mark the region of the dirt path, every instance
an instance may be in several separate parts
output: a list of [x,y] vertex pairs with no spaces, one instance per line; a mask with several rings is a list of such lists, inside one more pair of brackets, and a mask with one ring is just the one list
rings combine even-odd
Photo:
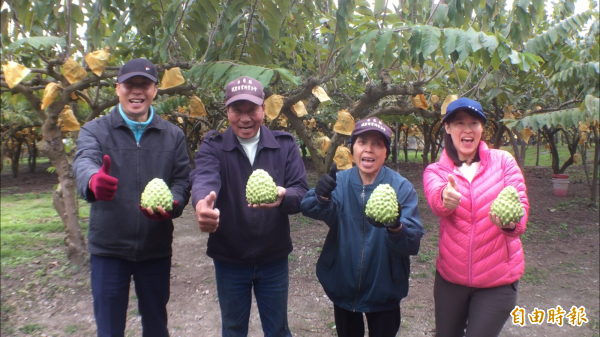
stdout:
[[[507,323],[501,336],[598,336],[599,312],[599,231],[597,209],[585,207],[588,190],[585,184],[577,182],[577,171],[572,171],[572,181],[567,198],[554,197],[550,186],[548,169],[528,168],[525,174],[531,206],[530,222],[523,240],[526,257],[526,272],[519,285],[518,305],[529,312],[535,307],[545,310],[561,305],[568,313],[572,305],[585,307],[589,322],[581,327],[572,327],[566,323],[563,327],[550,324],[517,326]],[[2,269],[2,336],[95,336],[95,327],[89,283],[89,269],[78,270],[64,261],[42,260],[32,264]],[[188,205],[182,217],[175,221],[174,249],[169,310],[169,326],[172,336],[220,336],[220,311],[218,305],[212,260],[205,255],[208,235],[199,232],[192,208]],[[295,214],[292,218],[292,239],[295,247],[290,257],[289,321],[293,336],[335,336],[332,304],[326,297],[315,275],[315,264],[327,232],[326,225]],[[409,296],[402,301],[402,324],[400,336],[434,336],[433,297],[433,276],[437,254],[438,220],[431,212],[422,194],[422,169],[420,165],[402,165],[400,172],[413,182],[420,195],[420,210],[426,233],[423,239],[419,256],[413,257]],[[141,336],[141,331],[136,298],[132,288],[127,325],[127,336]],[[258,311],[253,303],[250,321],[250,336],[262,336]],[[15,188],[10,193],[22,193],[23,189]],[[3,177],[3,189],[9,185]],[[40,188],[41,182],[30,185]],[[33,329],[36,324],[44,328]]]

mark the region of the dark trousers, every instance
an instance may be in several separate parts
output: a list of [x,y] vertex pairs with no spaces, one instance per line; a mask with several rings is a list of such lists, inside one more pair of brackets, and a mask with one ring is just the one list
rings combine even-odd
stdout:
[[169,299],[171,256],[163,258],[144,261],[130,261],[118,258],[91,255],[90,259],[91,271],[91,282],[94,312],[99,337],[108,337],[123,336],[126,325],[127,310],[130,286],[132,275],[138,300],[138,309],[141,316],[142,329],[144,337],[159,337],[168,336],[166,306]]
[[252,299],[252,290],[255,296],[263,331],[265,337],[291,337],[287,319],[289,280],[288,256],[262,265],[243,265],[227,263],[214,260],[217,288],[222,321],[222,337],[248,337],[248,328]]
[[449,282],[442,278],[440,274],[436,272],[434,288],[436,331],[436,337],[477,337],[481,336],[492,337],[499,335],[505,323],[516,304],[518,284],[518,280],[508,285],[490,288],[477,288],[460,285]]
[[[394,337],[398,333],[401,322],[401,318],[400,305],[398,308],[386,311],[364,313],[366,317],[369,331],[369,337]],[[362,312],[355,312],[349,311],[334,304],[334,313],[336,328],[339,337],[364,337],[365,330]]]

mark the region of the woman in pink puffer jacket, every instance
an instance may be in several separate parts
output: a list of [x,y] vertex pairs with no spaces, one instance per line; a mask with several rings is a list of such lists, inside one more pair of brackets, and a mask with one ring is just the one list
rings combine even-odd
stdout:
[[[489,149],[481,139],[486,118],[479,103],[466,98],[461,98],[448,105],[444,120],[446,133],[445,140],[446,146],[438,162],[428,166],[424,173],[424,185],[425,195],[434,214],[440,217],[439,244],[439,253],[436,263],[437,269],[434,290],[436,329],[437,337],[453,336],[498,336],[516,303],[518,282],[524,271],[524,257],[520,239],[527,222],[529,207],[523,175],[511,154],[501,150]],[[499,218],[490,212],[491,204],[506,185],[516,187],[525,213],[518,223],[502,224]]]

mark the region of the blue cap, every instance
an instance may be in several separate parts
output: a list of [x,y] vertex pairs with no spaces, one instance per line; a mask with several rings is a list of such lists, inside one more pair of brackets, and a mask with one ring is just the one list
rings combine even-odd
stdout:
[[487,119],[483,112],[481,104],[473,100],[464,97],[456,100],[452,102],[447,106],[446,113],[443,119],[444,123],[452,114],[461,110],[472,111],[475,115],[484,119],[484,122],[487,122]]

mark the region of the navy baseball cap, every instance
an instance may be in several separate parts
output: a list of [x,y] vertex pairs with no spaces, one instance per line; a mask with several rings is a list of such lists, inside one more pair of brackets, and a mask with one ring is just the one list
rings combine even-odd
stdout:
[[140,59],[133,59],[129,61],[122,66],[119,72],[117,79],[117,83],[122,83],[131,78],[135,76],[143,76],[151,80],[156,83],[158,83],[158,73],[156,68],[153,63],[146,59],[138,58]]
[[262,84],[257,80],[253,78],[246,76],[241,77],[228,83],[226,87],[226,106],[229,106],[231,103],[242,100],[246,100],[251,102],[257,105],[263,105],[264,101],[264,93]]
[[481,104],[475,101],[468,98],[463,97],[456,100],[452,102],[447,106],[446,113],[443,119],[443,123],[454,113],[462,110],[467,111],[473,112],[477,116],[483,118],[484,122],[487,122],[487,119],[483,112]]

